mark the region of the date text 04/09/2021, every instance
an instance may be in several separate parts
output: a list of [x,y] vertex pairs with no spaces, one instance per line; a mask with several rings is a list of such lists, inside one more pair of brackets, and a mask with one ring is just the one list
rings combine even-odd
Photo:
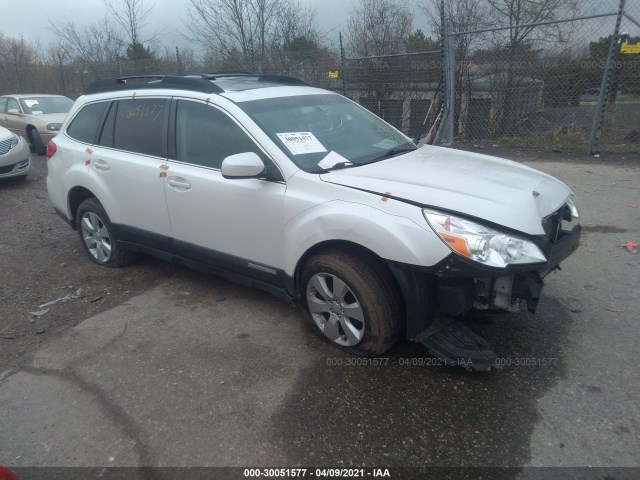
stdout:
[[291,478],[293,477],[302,478],[391,478],[390,470],[385,468],[371,468],[367,469],[363,468],[298,468],[248,468],[244,469],[243,476],[249,478],[253,477],[276,478]]

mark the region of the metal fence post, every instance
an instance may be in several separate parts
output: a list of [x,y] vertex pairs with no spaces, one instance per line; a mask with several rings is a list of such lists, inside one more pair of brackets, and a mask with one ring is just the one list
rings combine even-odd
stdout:
[[451,26],[448,20],[445,20],[442,26],[443,48],[443,63],[444,97],[445,107],[441,127],[438,132],[435,142],[441,145],[450,146],[454,143],[455,127],[455,43]]
[[619,48],[618,44],[619,32],[622,17],[624,13],[625,0],[620,0],[616,21],[605,65],[597,103],[592,125],[588,148],[588,154],[592,155],[596,154],[601,135],[605,113],[606,99],[610,81],[612,57],[613,57],[615,48]]
[[63,95],[68,97],[69,95],[68,91],[68,87],[66,75],[63,63],[62,55],[59,52],[58,55],[59,69],[60,73],[63,90]]
[[345,65],[346,67],[346,62],[343,45],[342,33],[340,31],[339,35],[340,53],[341,58],[340,61],[340,69],[341,69],[340,73],[342,80],[342,84],[343,94],[346,98],[347,94],[347,85],[346,70]]

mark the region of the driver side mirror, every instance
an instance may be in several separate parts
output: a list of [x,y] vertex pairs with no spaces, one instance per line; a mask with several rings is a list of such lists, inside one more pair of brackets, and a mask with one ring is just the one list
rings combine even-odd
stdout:
[[7,110],[7,113],[11,115],[20,115],[19,109],[11,108]]

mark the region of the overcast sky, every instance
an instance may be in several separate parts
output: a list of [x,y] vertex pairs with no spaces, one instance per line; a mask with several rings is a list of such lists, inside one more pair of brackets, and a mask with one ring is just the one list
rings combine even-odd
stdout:
[[[62,22],[66,17],[78,26],[91,24],[104,18],[107,12],[101,0],[0,0],[0,33],[12,37],[22,37],[29,41],[38,37],[44,44],[54,39],[49,22]],[[172,47],[176,45],[183,46],[187,42],[179,35],[184,29],[182,21],[185,17],[188,0],[156,0],[146,34],[161,32],[160,40],[163,45]],[[357,4],[358,0],[299,0],[300,5],[316,8],[316,22],[321,33],[331,32],[326,36],[329,43],[337,42],[339,30],[344,30],[349,11]],[[425,29],[427,25],[423,15],[416,9],[415,27]],[[151,0],[145,0],[145,5],[149,6],[155,3]],[[418,1],[412,0],[411,4],[417,5]]]

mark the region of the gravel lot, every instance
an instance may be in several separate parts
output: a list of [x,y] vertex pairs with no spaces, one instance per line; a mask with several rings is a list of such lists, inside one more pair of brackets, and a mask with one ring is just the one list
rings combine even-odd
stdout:
[[[129,298],[158,284],[178,272],[187,276],[191,273],[179,267],[147,258],[126,269],[105,269],[92,264],[81,249],[78,236],[55,212],[47,197],[46,184],[46,158],[32,153],[33,167],[26,181],[17,183],[11,179],[0,179],[0,271],[3,277],[0,292],[0,370],[24,364],[26,358],[51,336],[56,336],[90,316],[118,305]],[[68,300],[43,308],[38,306],[67,296]],[[48,312],[40,317],[32,316],[30,312],[41,312],[47,308]]]
[[[520,160],[566,181],[578,194],[585,232],[580,250],[563,265],[563,270],[548,278],[537,315],[473,315],[471,324],[510,365],[487,374],[469,373],[459,368],[407,365],[407,361],[429,359],[421,345],[401,341],[389,354],[388,364],[376,368],[346,365],[351,357],[329,347],[307,328],[302,313],[266,294],[148,258],[122,270],[94,266],[81,252],[77,235],[55,214],[46,197],[44,157],[34,157],[35,169],[25,184],[0,183],[0,270],[3,274],[0,320],[0,404],[21,406],[0,413],[0,461],[12,466],[108,464],[107,450],[123,465],[254,465],[499,466],[516,467],[499,478],[534,478],[524,466],[639,467],[640,449],[639,312],[640,257],[618,247],[626,241],[640,241],[640,156],[604,156],[600,159],[557,153],[523,152],[487,147],[480,151]],[[49,418],[35,400],[48,394],[60,420],[53,438]],[[563,478],[626,478],[607,469],[587,477],[582,470]],[[543,366],[514,365],[518,358],[553,359]],[[103,405],[104,425],[87,398],[86,394]],[[83,450],[70,452],[66,446],[82,441]],[[45,308],[38,306],[68,295],[67,299]],[[28,313],[49,308],[40,318]],[[78,411],[62,408],[76,402]]]

